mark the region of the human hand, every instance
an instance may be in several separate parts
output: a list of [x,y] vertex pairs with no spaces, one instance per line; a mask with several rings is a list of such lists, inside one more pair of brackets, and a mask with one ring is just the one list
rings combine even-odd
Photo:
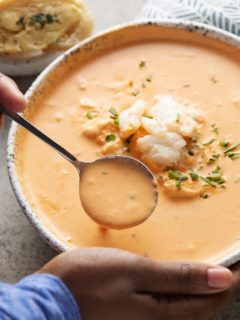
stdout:
[[[18,88],[15,82],[6,76],[0,73],[0,104],[1,104],[10,110],[16,112],[22,112],[26,105],[26,103],[23,95]],[[2,122],[2,116],[0,112],[0,127]]]
[[52,274],[60,278],[68,287],[73,294],[79,306],[83,320],[164,320],[207,320],[211,319],[234,298],[233,290],[235,279],[231,272],[227,269],[202,263],[178,262],[160,262],[141,257],[121,250],[98,248],[92,248],[68,252],[60,255],[44,266],[39,272]]

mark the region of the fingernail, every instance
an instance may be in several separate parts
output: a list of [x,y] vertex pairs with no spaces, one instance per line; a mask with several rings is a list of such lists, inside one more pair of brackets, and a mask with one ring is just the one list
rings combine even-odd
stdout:
[[209,268],[207,272],[208,280],[208,286],[213,289],[226,289],[230,287],[232,282],[233,278],[231,271],[227,269],[223,268],[216,269],[212,268],[213,269]]

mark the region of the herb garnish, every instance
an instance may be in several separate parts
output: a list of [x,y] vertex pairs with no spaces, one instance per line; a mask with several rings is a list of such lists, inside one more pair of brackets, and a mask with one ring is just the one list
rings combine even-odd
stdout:
[[148,74],[146,78],[147,83],[148,82],[152,82],[152,74]]
[[207,146],[213,144],[211,143],[215,142],[216,139],[212,138],[214,139],[212,139],[208,141],[203,143],[203,146]]
[[209,158],[208,163],[209,164],[211,164],[215,162],[219,159],[220,155],[221,154],[214,154]]
[[234,153],[231,152],[226,155],[232,160],[235,160],[239,158],[240,154],[240,152],[234,152],[236,153],[232,152]]
[[90,120],[94,119],[93,118],[93,114],[91,112],[87,112],[86,115],[86,117]]
[[219,130],[216,125],[217,124],[213,124],[212,126],[211,124],[212,130],[212,132],[216,134],[217,136],[219,134]]
[[210,196],[206,193],[202,194],[200,194],[200,197],[204,199],[208,199],[209,197]]
[[200,179],[208,185],[209,185],[214,188],[216,188],[216,185],[209,180],[209,179],[202,176],[199,176]]
[[133,93],[134,96],[136,96],[140,94],[140,91],[137,89],[135,89]]
[[26,26],[25,25],[25,20],[23,16],[22,15],[16,23],[16,25]]
[[192,181],[197,181],[199,179],[199,175],[191,169],[189,169],[189,173],[191,177]]
[[182,174],[181,172],[173,170],[169,170],[168,173],[168,177],[171,179],[176,181],[176,185],[177,189],[180,189],[181,187],[181,183],[184,181],[188,180],[188,177]]
[[222,175],[221,169],[218,165],[208,176],[207,179],[210,181],[220,185],[224,184],[226,182]]
[[110,134],[106,136],[105,141],[108,142],[112,142],[116,140],[116,136],[114,134]]
[[150,119],[154,119],[153,116],[146,114],[144,114],[143,117]]
[[119,114],[115,108],[113,107],[112,106],[109,110],[109,111],[111,114],[111,119],[113,119],[115,125],[119,125]]
[[44,28],[46,24],[51,24],[55,22],[59,22],[59,21],[56,15],[46,14],[42,13],[38,13],[30,18],[29,26],[30,25],[40,24],[39,25],[42,30]]
[[142,60],[144,59],[140,60],[139,65],[140,68],[144,68],[146,65],[146,60]]
[[180,113],[178,113],[176,119],[176,123],[178,123],[179,125],[181,117]]
[[225,139],[221,141],[220,142],[219,144],[221,144],[219,145],[225,148],[229,146],[230,142],[228,140]]
[[238,143],[234,145],[225,150],[224,153],[227,157],[228,153],[234,150],[240,146],[240,143]]
[[211,81],[215,84],[219,82],[218,81],[215,77],[211,77]]

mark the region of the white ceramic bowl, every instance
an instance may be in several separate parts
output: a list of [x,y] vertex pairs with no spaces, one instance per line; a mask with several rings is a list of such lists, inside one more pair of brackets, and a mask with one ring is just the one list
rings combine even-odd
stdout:
[[[54,78],[54,74],[58,71],[59,76],[63,75],[67,68],[72,67],[76,61],[83,61],[92,54],[98,52],[121,45],[128,44],[134,42],[161,38],[166,27],[171,28],[173,31],[177,29],[183,29],[190,33],[198,33],[206,37],[216,39],[220,41],[231,45],[240,49],[240,39],[229,33],[203,24],[187,22],[165,20],[157,22],[137,22],[118,26],[88,39],[75,46],[59,57],[46,68],[29,89],[26,96],[29,101],[33,101],[35,96],[41,94],[41,91],[44,90],[44,86],[49,84]],[[27,217],[45,241],[58,251],[64,251],[70,249],[65,245],[42,224],[37,215],[31,207],[25,196],[16,172],[15,153],[17,150],[15,143],[18,132],[18,125],[12,124],[9,135],[7,151],[8,157],[8,170],[13,189],[20,205]],[[233,252],[219,261],[214,261],[220,264],[228,266],[240,260],[240,250]]]

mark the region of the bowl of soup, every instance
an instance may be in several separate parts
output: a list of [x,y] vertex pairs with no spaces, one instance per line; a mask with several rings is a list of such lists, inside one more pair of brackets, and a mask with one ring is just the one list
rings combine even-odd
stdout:
[[[117,27],[86,40],[68,51],[52,63],[38,78],[27,92],[28,106],[23,116],[83,161],[92,161],[107,155],[127,155],[140,160],[152,170],[158,182],[159,196],[158,205],[151,217],[139,226],[122,230],[103,229],[86,215],[79,199],[79,178],[72,166],[43,143],[19,126],[12,124],[8,142],[8,169],[13,188],[19,203],[27,217],[44,239],[58,251],[95,246],[112,247],[130,251],[153,259],[170,260],[198,260],[229,265],[239,260],[240,254],[240,104],[240,41],[237,37],[213,27],[193,23],[175,21],[137,22]],[[107,197],[115,197],[110,191]],[[108,182],[114,185],[117,180]],[[93,195],[92,202],[97,201]]]

